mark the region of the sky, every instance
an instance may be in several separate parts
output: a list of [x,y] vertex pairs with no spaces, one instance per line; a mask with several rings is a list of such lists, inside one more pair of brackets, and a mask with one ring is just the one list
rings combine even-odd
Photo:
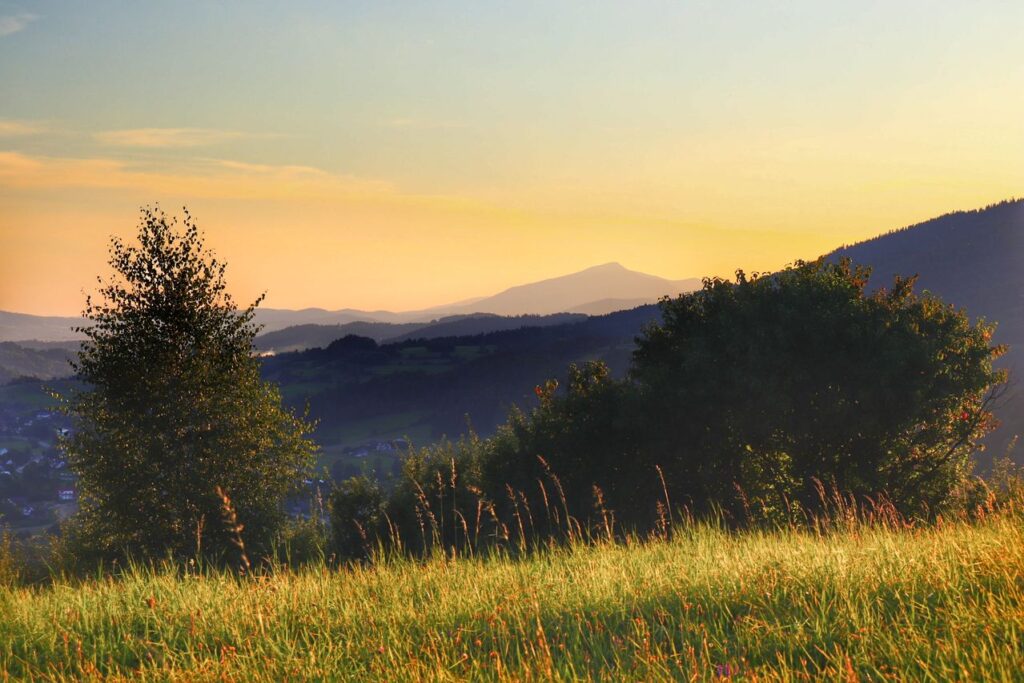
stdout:
[[243,303],[266,291],[265,306],[412,310],[482,295],[606,262],[673,279],[766,270],[953,210],[974,208],[1024,194],[1024,5],[1018,1],[694,1],[338,2],[12,2],[0,0],[0,309],[45,315],[77,315],[107,266],[109,238],[135,234],[141,205],[158,204],[172,215],[186,204],[219,257],[228,262],[228,285]]

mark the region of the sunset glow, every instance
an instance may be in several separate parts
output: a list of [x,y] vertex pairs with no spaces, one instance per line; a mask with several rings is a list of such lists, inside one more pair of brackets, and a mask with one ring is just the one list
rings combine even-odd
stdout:
[[409,310],[493,293],[506,287],[611,261],[670,279],[774,268],[907,224],[1021,194],[1024,187],[1024,5],[1000,3],[738,3],[403,3],[212,3],[142,4],[0,3],[0,310],[75,315],[106,265],[107,239],[135,233],[139,205],[157,203],[173,214],[186,204],[218,253],[230,263],[229,280],[242,301],[267,291],[266,306]]

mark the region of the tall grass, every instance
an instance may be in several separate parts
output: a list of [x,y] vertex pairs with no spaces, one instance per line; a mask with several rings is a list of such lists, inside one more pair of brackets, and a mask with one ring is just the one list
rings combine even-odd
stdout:
[[106,677],[115,680],[491,680],[829,680],[1010,681],[1024,678],[1024,519],[1011,508],[1002,512],[981,511],[981,520],[946,522],[919,528],[882,519],[737,532],[709,523],[675,521],[671,532],[652,539],[599,540],[538,549],[516,560],[501,551],[476,557],[435,554],[424,561],[391,556],[337,571],[321,563],[254,576],[203,568],[132,566],[121,576],[57,581],[42,587],[0,587],[0,668],[10,679],[65,680]]

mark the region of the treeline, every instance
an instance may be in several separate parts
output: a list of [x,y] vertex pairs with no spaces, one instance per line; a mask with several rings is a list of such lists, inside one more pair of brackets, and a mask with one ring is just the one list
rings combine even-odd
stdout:
[[[447,337],[379,344],[368,338],[351,336],[334,341],[324,348],[263,358],[263,377],[280,385],[296,410],[308,405],[324,439],[334,431],[362,419],[410,411],[419,412],[432,435],[459,434],[466,430],[467,416],[481,433],[490,434],[504,420],[512,406],[531,398],[537,379],[562,374],[569,363],[580,358],[601,359],[620,377],[628,369],[634,341],[644,324],[658,318],[658,308],[652,305],[573,323],[502,331],[470,336]],[[407,355],[422,351],[423,361]]]
[[649,325],[638,341],[628,376],[618,381],[601,362],[570,367],[564,388],[553,380],[536,388],[538,405],[528,413],[516,410],[491,438],[468,437],[417,451],[407,460],[400,483],[388,493],[366,479],[344,482],[331,497],[335,549],[341,556],[358,557],[395,541],[415,553],[435,546],[456,550],[489,542],[520,543],[582,533],[585,529],[657,531],[680,507],[695,515],[718,513],[735,522],[791,520],[815,515],[836,495],[855,501],[890,505],[898,514],[926,519],[976,504],[970,472],[980,439],[994,427],[990,410],[1005,378],[991,364],[1004,350],[991,344],[992,326],[974,322],[929,294],[915,295],[912,279],[896,279],[891,288],[865,293],[869,271],[850,263],[800,263],[773,275],[706,280],[701,291],[662,302],[662,322]]

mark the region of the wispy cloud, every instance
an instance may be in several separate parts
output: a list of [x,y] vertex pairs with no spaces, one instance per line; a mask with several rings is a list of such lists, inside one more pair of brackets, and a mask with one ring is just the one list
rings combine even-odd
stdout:
[[32,22],[38,19],[40,16],[30,13],[21,13],[12,15],[0,15],[0,37],[10,35],[18,32],[24,29]]
[[172,169],[156,168],[139,163],[109,158],[68,158],[37,156],[8,151],[0,153],[0,186],[15,189],[49,189],[75,187],[142,190],[159,194],[168,193],[210,198],[297,199],[337,199],[345,201],[392,201],[402,197],[390,183],[331,173],[313,167],[261,165],[227,160],[207,159],[192,160]]
[[237,199],[296,202],[322,202],[339,205],[349,205],[428,208],[434,210],[465,212],[495,212],[494,206],[464,197],[410,194],[402,191],[390,182],[336,173],[308,166],[255,164],[225,159],[194,159],[178,163],[171,167],[104,157],[82,158],[50,157],[0,150],[0,189],[49,192],[62,188],[89,188],[116,191],[144,192],[148,196],[175,196],[216,199]]
[[236,131],[195,128],[139,128],[98,132],[93,137],[101,143],[118,146],[156,148],[174,148],[208,146],[248,137],[245,133]]
[[47,127],[39,123],[13,120],[6,120],[0,119],[0,137],[9,137],[33,135],[47,131]]

